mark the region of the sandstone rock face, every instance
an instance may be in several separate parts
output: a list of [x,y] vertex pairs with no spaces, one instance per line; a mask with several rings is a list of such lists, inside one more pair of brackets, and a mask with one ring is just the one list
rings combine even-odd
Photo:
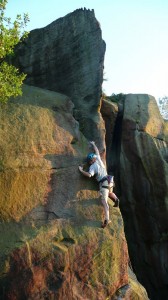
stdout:
[[27,74],[26,84],[27,84],[55,91],[69,96],[75,105],[75,117],[80,123],[80,128],[86,137],[91,140],[96,140],[103,152],[105,147],[104,142],[104,123],[99,112],[100,99],[102,91],[103,71],[104,63],[105,43],[102,39],[102,35],[100,25],[96,19],[93,10],[79,9],[57,20],[44,28],[31,31],[26,42],[20,45],[17,50],[17,64],[21,70]]
[[129,252],[134,269],[138,278],[147,289],[151,299],[166,299],[168,292],[168,271],[167,267],[168,261],[168,171],[168,144],[167,123],[163,121],[154,98],[148,95],[130,95],[126,96],[124,104],[124,111],[122,125],[122,132],[120,162],[120,179],[121,205],[122,213],[124,218],[126,234],[129,247]]
[[79,130],[78,124],[72,116],[73,104],[67,96],[37,88],[24,86],[23,96],[9,102],[0,112],[0,152],[1,156],[0,189],[0,215],[1,219],[0,236],[0,298],[5,300],[32,299],[50,299],[71,300],[86,299],[101,300],[109,298],[116,299],[134,299],[148,299],[146,292],[128,268],[129,260],[122,218],[119,209],[114,207],[110,203],[110,214],[112,222],[104,231],[100,226],[103,219],[103,211],[98,194],[98,187],[91,180],[82,177],[78,170],[78,164],[82,162],[88,151],[88,145],[86,140]]

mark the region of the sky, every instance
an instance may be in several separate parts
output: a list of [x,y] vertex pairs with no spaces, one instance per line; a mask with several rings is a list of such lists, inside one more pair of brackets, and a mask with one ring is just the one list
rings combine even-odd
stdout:
[[101,26],[102,33],[102,37],[106,44],[105,63],[104,74],[103,91],[108,95],[122,93],[126,94],[131,93],[150,94],[157,99],[168,95],[168,0],[75,0],[8,0],[6,15],[14,19],[17,14],[29,13],[30,22],[27,27],[29,31],[37,28],[41,28],[46,26],[55,20],[68,14],[76,9],[81,8],[94,9],[95,15]]

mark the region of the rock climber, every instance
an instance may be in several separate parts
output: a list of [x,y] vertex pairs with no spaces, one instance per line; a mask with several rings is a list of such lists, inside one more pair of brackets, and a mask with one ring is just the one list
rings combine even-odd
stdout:
[[109,212],[108,197],[115,202],[114,207],[118,207],[119,205],[119,200],[113,191],[113,180],[109,185],[107,172],[104,164],[101,159],[99,151],[94,141],[91,141],[90,143],[94,149],[94,153],[89,153],[87,157],[87,161],[90,166],[88,171],[84,171],[82,166],[79,166],[79,171],[85,176],[90,178],[91,177],[95,175],[95,177],[99,184],[99,188],[101,200],[104,208],[105,215],[105,219],[102,225],[102,228],[104,228],[111,222],[109,219]]

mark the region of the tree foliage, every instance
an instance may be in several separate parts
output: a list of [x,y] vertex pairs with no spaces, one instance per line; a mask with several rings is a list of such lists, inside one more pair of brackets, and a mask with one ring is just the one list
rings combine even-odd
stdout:
[[0,103],[6,103],[8,99],[12,96],[16,97],[17,96],[22,94],[21,86],[26,76],[25,74],[19,74],[19,70],[13,66],[8,63],[10,56],[14,54],[14,47],[22,40],[27,37],[28,33],[24,30],[29,20],[28,15],[24,13],[23,18],[21,15],[17,15],[15,21],[11,21],[11,18],[6,17],[5,14],[6,7],[8,0],[0,0]]
[[106,96],[106,99],[112,102],[113,102],[117,103],[125,98],[125,95],[123,93],[115,94],[114,93],[110,96]]
[[168,96],[165,96],[161,98],[160,97],[158,103],[160,111],[161,114],[164,119],[168,120]]

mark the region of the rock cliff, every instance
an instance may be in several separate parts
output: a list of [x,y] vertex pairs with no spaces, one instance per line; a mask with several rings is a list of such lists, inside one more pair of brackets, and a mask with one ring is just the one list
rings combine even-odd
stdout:
[[26,41],[17,48],[17,58],[16,62],[20,69],[27,74],[26,84],[43,88],[62,93],[70,97],[75,105],[74,113],[77,120],[79,121],[81,130],[87,138],[96,140],[102,150],[106,147],[103,143],[105,131],[103,122],[99,111],[101,94],[102,92],[101,87],[103,80],[104,57],[105,51],[105,43],[102,39],[102,34],[99,22],[95,19],[94,10],[78,9],[64,17],[57,20],[44,28],[38,29],[31,31]]
[[[105,44],[102,39],[100,26],[94,15],[94,11],[79,9],[43,28],[32,31],[24,44],[20,44],[17,50],[15,63],[27,74],[27,82],[30,86],[24,86],[24,96],[12,101],[1,111],[0,126],[1,133],[0,190],[2,200],[0,205],[1,227],[1,295],[9,300],[20,299],[72,299],[147,299],[147,294],[128,266],[130,264],[124,232],[122,215],[124,219],[125,231],[132,265],[139,280],[147,289],[152,300],[165,300],[167,295],[167,266],[168,226],[167,222],[168,184],[168,127],[161,117],[154,98],[148,95],[128,95],[117,105],[101,99],[101,86],[103,78],[103,67]],[[106,140],[107,164],[109,172],[114,173],[116,180],[116,190],[120,197],[122,217],[119,210],[110,206],[111,224],[104,232],[100,227],[103,216],[96,185],[79,174],[77,168],[78,164],[83,160],[89,150],[87,142],[88,138],[96,141],[104,158]],[[32,85],[43,88],[33,88]]]
[[113,299],[148,299],[146,292],[140,284],[129,267],[129,259],[122,218],[119,209],[114,207],[110,204],[111,225],[105,230],[100,227],[103,216],[103,211],[98,195],[98,187],[92,181],[82,177],[78,170],[78,165],[86,156],[88,149],[87,141],[78,128],[78,124],[72,115],[73,104],[67,96],[33,87],[23,86],[23,96],[11,101],[4,107],[0,109],[0,146],[1,161],[0,184],[0,196],[1,200],[0,209],[1,224],[0,231],[0,298],[6,300],[33,299],[74,299],[96,300]]
[[[166,299],[168,292],[168,271],[167,267],[168,263],[168,200],[168,122],[164,121],[160,114],[154,97],[147,95],[135,95],[131,94],[126,96],[125,100],[120,105],[120,123],[116,129],[119,140],[114,140],[111,151],[115,154],[114,157],[118,163],[117,169],[118,185],[118,192],[120,189],[121,209],[124,220],[126,235],[129,247],[129,251],[133,267],[141,283],[146,287],[151,299]],[[116,163],[112,165],[115,167]]]

